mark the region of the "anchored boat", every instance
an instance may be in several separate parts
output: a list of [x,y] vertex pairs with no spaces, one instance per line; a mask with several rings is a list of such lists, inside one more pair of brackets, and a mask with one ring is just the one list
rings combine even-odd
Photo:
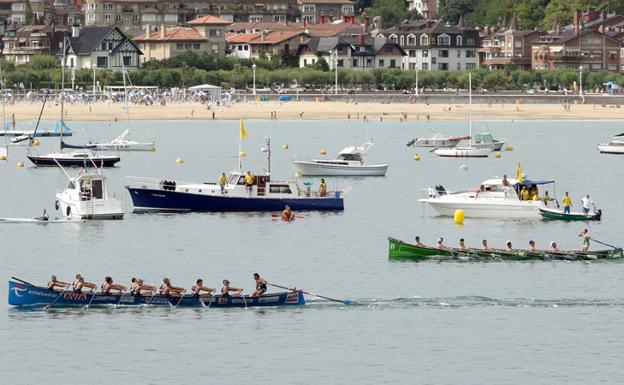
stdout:
[[202,295],[198,296],[192,295],[175,296],[165,295],[144,295],[89,293],[75,293],[70,290],[60,291],[52,290],[45,287],[30,285],[9,280],[8,289],[8,301],[11,306],[23,307],[52,306],[56,307],[79,306],[142,306],[194,307],[228,308],[297,306],[305,305],[305,297],[301,291],[283,292],[269,294],[253,297],[247,295],[243,296]]
[[539,208],[540,213],[544,219],[562,220],[573,221],[588,221],[593,220],[597,221],[601,220],[602,212],[601,210],[598,210],[593,213],[585,214],[581,212],[574,212],[566,213],[559,209],[543,208]]
[[406,144],[406,146],[433,148],[453,147],[459,144],[463,140],[471,139],[467,136],[461,137],[451,137],[443,136],[439,134],[435,134],[431,137],[427,138],[417,138],[413,139]]
[[598,146],[598,150],[602,153],[609,154],[624,154],[624,133],[622,133],[617,135],[613,136],[611,142],[607,143],[602,143]]
[[462,261],[519,261],[542,260],[582,260],[615,259],[624,258],[624,254],[621,248],[616,248],[608,250],[600,250],[584,252],[562,250],[557,252],[545,250],[541,251],[515,250],[511,252],[503,250],[493,249],[483,250],[470,248],[462,250],[455,248],[438,248],[434,247],[413,245],[391,237],[389,237],[389,259],[419,261],[444,259]]
[[145,142],[143,143],[128,139],[129,131],[127,128],[121,135],[109,142],[89,142],[83,145],[71,145],[61,141],[61,148],[86,149],[97,151],[109,150],[122,151],[156,151],[155,142]]
[[365,158],[366,153],[374,143],[368,142],[356,147],[347,147],[342,150],[335,159],[331,160],[315,159],[307,161],[295,160],[293,162],[303,176],[385,176],[388,166],[387,164],[370,165],[366,163]]

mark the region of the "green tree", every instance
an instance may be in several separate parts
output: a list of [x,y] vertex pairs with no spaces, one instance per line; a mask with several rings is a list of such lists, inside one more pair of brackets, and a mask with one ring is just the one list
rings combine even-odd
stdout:
[[[461,15],[467,15],[473,11],[478,4],[478,0],[440,0],[438,4],[438,9],[439,17],[444,20],[454,23],[458,22]],[[492,2],[493,6],[497,0],[493,0]]]
[[381,16],[383,24],[383,28],[388,28],[399,24],[405,20],[410,20],[419,19],[422,17],[416,12],[410,12],[407,8],[407,3],[403,0],[375,0],[372,6],[366,10],[366,15],[370,17],[371,19],[377,16]]
[[28,65],[35,70],[54,69],[57,65],[57,60],[55,56],[49,55],[36,55],[32,56]]

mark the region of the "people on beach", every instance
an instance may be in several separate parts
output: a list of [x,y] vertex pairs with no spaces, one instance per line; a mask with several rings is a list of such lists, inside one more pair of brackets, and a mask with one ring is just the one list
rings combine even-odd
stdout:
[[583,252],[587,252],[589,249],[590,245],[590,241],[591,237],[590,236],[587,227],[580,232],[578,236],[583,238],[581,251]]
[[230,285],[230,281],[224,278],[223,282],[223,286],[221,290],[221,293],[224,298],[230,296],[230,293],[235,293],[232,295],[236,296],[240,296],[243,290],[242,288],[238,288],[232,287]]
[[570,213],[571,211],[572,201],[570,197],[568,192],[565,192],[565,194],[563,198],[562,197],[563,208],[563,212],[566,213]]
[[267,281],[263,278],[257,273],[253,273],[253,277],[256,285],[256,288],[251,294],[252,297],[259,296],[263,295],[267,290]]
[[203,292],[208,292],[206,293],[212,294],[216,291],[214,288],[210,288],[203,286],[203,280],[201,279],[197,279],[195,284],[193,285],[191,289],[191,293],[196,296],[198,296]]
[[586,215],[589,214],[591,208],[593,207],[595,212],[595,207],[594,203],[589,194],[588,194],[581,199],[583,213]]
[[225,191],[225,187],[227,183],[227,178],[225,174],[226,173],[222,173],[218,180],[222,195]]

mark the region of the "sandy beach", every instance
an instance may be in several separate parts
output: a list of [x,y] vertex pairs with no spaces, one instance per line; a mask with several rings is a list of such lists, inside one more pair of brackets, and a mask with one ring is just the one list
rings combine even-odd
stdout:
[[[567,112],[561,104],[474,104],[470,106],[466,104],[422,104],[362,102],[358,103],[332,102],[295,101],[291,102],[247,102],[235,103],[230,107],[214,106],[210,109],[200,104],[176,104],[144,106],[130,105],[130,120],[182,120],[195,119],[208,120],[267,119],[272,119],[274,112],[278,120],[348,120],[367,119],[371,121],[408,119],[408,121],[417,120],[466,120],[470,108],[474,120],[586,120],[619,119],[624,117],[622,109],[615,106],[604,106],[592,104],[572,104]],[[78,103],[66,105],[65,121],[111,121],[127,119],[124,105],[104,103],[89,104]],[[6,106],[6,119],[10,122],[13,116],[18,121],[36,121],[41,108],[41,103],[20,102]],[[42,116],[42,120],[56,120],[59,115],[59,107],[52,104],[46,106]]]

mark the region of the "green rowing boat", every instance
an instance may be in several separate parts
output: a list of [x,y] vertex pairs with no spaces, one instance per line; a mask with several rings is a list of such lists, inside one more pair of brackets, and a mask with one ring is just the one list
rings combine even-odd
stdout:
[[472,248],[463,250],[452,248],[439,249],[434,247],[420,246],[409,244],[395,238],[389,237],[389,258],[395,260],[406,260],[418,262],[428,260],[484,261],[529,261],[542,260],[546,261],[555,260],[569,260],[574,261],[624,258],[624,254],[621,248],[617,248],[606,250],[598,250],[586,252],[568,251],[560,251],[556,252],[546,251],[537,251],[533,252],[526,250],[516,250],[509,252],[504,250],[492,249],[486,251]]
[[545,208],[539,208],[540,213],[544,219],[562,220],[573,221],[580,221],[601,220],[602,211],[598,210],[592,214],[586,214],[577,212],[565,213],[562,210]]

